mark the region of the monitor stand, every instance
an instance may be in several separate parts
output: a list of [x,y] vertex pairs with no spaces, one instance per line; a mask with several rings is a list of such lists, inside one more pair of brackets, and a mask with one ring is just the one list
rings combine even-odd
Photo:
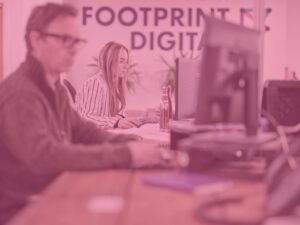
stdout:
[[204,125],[195,124],[193,120],[175,120],[170,123],[170,131],[171,145],[171,149],[175,150],[178,149],[178,145],[179,141],[192,135],[197,134],[201,134],[209,132],[218,132],[223,131],[225,132],[230,131],[245,132],[245,126],[241,124],[220,124],[222,123],[214,124],[202,124]]
[[277,134],[274,132],[263,132],[259,131],[254,135],[248,135],[245,128],[239,124],[225,124],[203,125],[196,125],[192,123],[186,123],[176,122],[171,125],[171,149],[180,150],[184,149],[185,150],[193,149],[199,151],[205,151],[210,152],[217,157],[224,155],[231,155],[233,158],[242,159],[248,158],[258,154],[262,148],[262,146],[277,139]]
[[[212,131],[197,133],[179,141],[177,150],[184,151],[188,154],[189,158],[188,170],[195,171],[201,171],[210,168],[218,168],[222,170],[226,168],[233,163],[244,162],[254,162],[260,159],[265,161],[271,156],[278,152],[278,145],[274,146],[277,148],[268,148],[268,146],[275,142],[278,143],[277,133],[270,133],[257,132],[257,135],[250,136],[241,131],[226,131]],[[236,169],[241,172],[243,169]]]

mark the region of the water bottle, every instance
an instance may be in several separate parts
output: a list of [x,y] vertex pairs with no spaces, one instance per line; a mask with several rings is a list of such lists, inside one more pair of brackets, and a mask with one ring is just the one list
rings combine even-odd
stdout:
[[166,86],[164,86],[162,90],[162,96],[160,104],[160,130],[163,131],[168,131],[169,129],[170,113],[170,103],[169,88]]
[[169,86],[167,87],[168,91],[168,95],[169,107],[169,118],[172,119],[173,111],[172,113],[172,108],[171,93],[171,86]]

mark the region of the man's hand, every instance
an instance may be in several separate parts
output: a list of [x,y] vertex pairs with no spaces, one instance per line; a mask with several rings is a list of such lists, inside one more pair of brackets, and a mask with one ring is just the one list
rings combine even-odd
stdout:
[[159,167],[168,168],[174,168],[179,166],[178,159],[178,154],[175,152],[164,148],[160,148],[157,144],[152,143],[136,142],[130,142],[129,145],[132,158],[132,167],[135,168]]

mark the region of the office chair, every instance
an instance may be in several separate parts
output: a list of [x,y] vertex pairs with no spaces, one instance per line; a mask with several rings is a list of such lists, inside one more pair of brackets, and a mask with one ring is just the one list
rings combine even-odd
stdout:
[[76,90],[72,84],[66,79],[63,79],[63,84],[65,85],[69,92],[72,98],[74,104],[75,102]]

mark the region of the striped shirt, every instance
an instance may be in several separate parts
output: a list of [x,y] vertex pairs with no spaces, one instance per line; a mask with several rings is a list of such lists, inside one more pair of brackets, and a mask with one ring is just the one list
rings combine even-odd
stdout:
[[75,107],[79,114],[84,118],[88,120],[93,122],[104,129],[113,128],[121,117],[119,116],[111,116],[109,109],[109,102],[108,87],[106,83],[100,75],[96,74],[91,77],[86,81],[84,83],[80,90],[76,95],[75,100]]

